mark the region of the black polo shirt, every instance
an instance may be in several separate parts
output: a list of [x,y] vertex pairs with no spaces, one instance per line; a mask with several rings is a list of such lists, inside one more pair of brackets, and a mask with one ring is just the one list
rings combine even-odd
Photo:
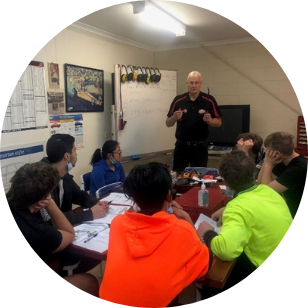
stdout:
[[209,112],[213,118],[219,118],[223,115],[220,110],[214,97],[208,94],[201,92],[198,97],[195,101],[191,101],[188,92],[181,95],[176,96],[171,104],[167,117],[171,117],[175,111],[180,110],[187,110],[187,113],[184,112],[181,120],[177,121],[177,123],[175,135],[176,139],[183,141],[202,141],[207,139],[208,135],[208,124],[203,121],[204,110],[205,111]]

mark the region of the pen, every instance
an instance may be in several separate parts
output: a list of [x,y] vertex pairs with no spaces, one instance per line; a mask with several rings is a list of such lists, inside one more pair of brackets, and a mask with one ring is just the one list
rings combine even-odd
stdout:
[[108,229],[108,225],[107,227],[103,227],[105,228],[99,231],[99,232],[95,230],[96,231],[94,231],[90,234],[89,234],[87,239],[84,240],[84,243],[86,243],[90,241],[92,239],[98,235],[98,233],[103,231],[107,229]]
[[95,231],[93,233],[88,236],[88,238],[83,242],[85,243],[89,242],[89,241],[98,235],[98,233],[99,232]]

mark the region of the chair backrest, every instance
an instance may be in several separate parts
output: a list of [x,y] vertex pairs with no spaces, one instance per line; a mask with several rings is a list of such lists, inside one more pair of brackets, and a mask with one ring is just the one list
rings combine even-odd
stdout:
[[96,198],[99,198],[105,195],[106,195],[114,190],[117,190],[122,188],[123,187],[123,183],[121,182],[115,182],[104,186],[100,188],[96,191]]
[[81,190],[88,191],[90,190],[90,182],[91,172],[86,172],[81,175]]

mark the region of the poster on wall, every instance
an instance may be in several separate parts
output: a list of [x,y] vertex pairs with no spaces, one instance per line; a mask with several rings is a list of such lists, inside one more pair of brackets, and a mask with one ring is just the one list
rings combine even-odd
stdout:
[[82,114],[74,114],[70,115],[50,115],[49,118],[51,130],[51,135],[53,135],[59,133],[64,134],[68,134],[72,135],[75,139],[75,145],[77,149],[82,148],[84,147],[83,142],[83,118]]
[[16,146],[0,147],[0,156],[1,170],[2,180],[5,192],[9,191],[10,185],[10,181],[13,176],[18,169],[22,166],[27,163],[31,163],[39,161],[45,156],[44,147],[44,141],[32,143],[21,145]]
[[64,64],[65,86],[66,112],[97,112],[104,111],[103,91],[104,85],[104,71],[96,69],[85,67],[69,64]]
[[17,84],[10,99],[3,122],[2,133],[44,128],[48,128],[48,112],[46,92],[45,84],[44,63],[35,61],[32,61],[22,75]]
[[64,102],[64,93],[62,92],[47,92],[48,104],[48,111],[49,115],[58,115],[63,114],[65,113]]
[[48,71],[48,76],[49,88],[52,89],[59,89],[59,66],[57,63],[53,63],[47,63]]

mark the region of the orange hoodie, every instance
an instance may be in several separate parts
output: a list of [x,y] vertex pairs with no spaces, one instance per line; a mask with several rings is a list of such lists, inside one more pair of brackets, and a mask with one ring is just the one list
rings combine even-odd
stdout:
[[207,273],[209,264],[209,252],[207,247],[202,244],[194,228],[186,221],[177,219],[175,215],[161,211],[151,216],[126,211],[124,215],[120,215],[113,219],[111,225],[107,261],[104,275],[100,290],[100,298],[115,303],[137,307],[166,307],[182,290],[196,279]]

